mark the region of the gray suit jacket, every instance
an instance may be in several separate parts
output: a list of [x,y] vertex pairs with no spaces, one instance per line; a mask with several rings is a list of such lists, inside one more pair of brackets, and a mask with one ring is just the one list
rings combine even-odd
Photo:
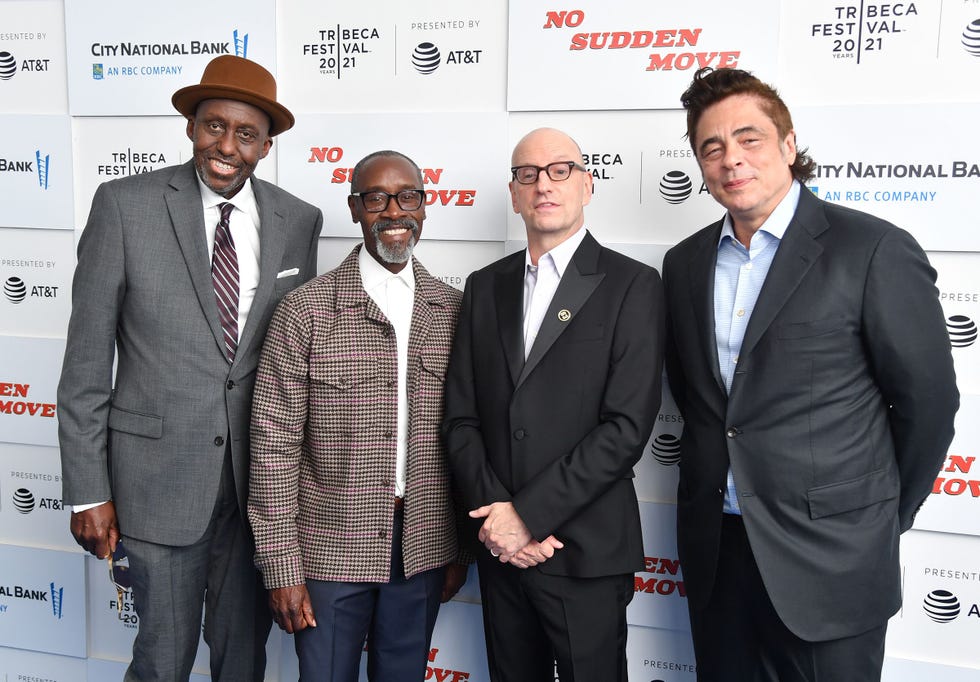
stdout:
[[[79,504],[113,499],[122,533],[144,540],[177,546],[193,543],[206,530],[217,495],[226,443],[229,436],[240,508],[244,511],[248,486],[249,420],[254,379],[265,330],[277,304],[284,294],[315,275],[317,241],[322,223],[321,211],[267,182],[252,179],[260,216],[260,280],[233,364],[227,363],[212,281],[201,199],[193,164],[189,163],[105,183],[96,192],[86,228],[79,243],[66,352],[58,393],[64,503]],[[294,268],[299,273],[279,278],[278,273]]]
[[782,621],[803,640],[817,641],[847,637],[883,624],[900,606],[899,534],[911,526],[914,514],[930,491],[951,439],[958,398],[949,343],[935,285],[935,272],[911,235],[870,215],[823,202],[804,188],[748,323],[730,392],[726,394],[717,359],[713,311],[714,272],[721,221],[701,230],[669,251],[663,264],[668,306],[667,368],[670,385],[684,420],[678,496],[678,548],[691,607],[704,607],[714,585],[727,468],[732,467],[749,542],[768,593]]

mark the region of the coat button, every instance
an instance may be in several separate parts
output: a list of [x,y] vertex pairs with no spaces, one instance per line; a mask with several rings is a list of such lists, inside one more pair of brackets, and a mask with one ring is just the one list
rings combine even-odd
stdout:
[[217,446],[221,446],[224,445],[224,438],[221,436],[216,436],[214,440],[214,444]]
[[226,388],[231,391],[235,386],[235,384],[233,380],[228,380],[226,384]]
[[387,536],[387,532],[386,530],[383,530],[379,531],[378,536],[381,539],[385,539]]
[[729,438],[733,438],[740,432],[734,427],[729,427],[726,431],[726,436]]
[[525,430],[523,429],[517,429],[514,433],[514,438],[517,440],[523,440],[527,434]]

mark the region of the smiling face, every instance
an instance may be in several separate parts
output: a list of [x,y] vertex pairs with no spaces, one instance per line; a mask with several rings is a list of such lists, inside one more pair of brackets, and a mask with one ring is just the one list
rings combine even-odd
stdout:
[[[549,250],[576,232],[584,223],[584,206],[590,202],[592,194],[592,174],[574,168],[567,179],[556,182],[550,179],[547,172],[541,171],[535,183],[524,185],[512,179],[509,185],[514,212],[521,215],[525,223],[529,245],[540,243],[544,244],[543,252]],[[512,155],[512,166],[528,165],[542,167],[555,162],[570,162],[581,163],[582,155],[576,143],[564,133],[551,129],[540,129],[531,132],[518,143]]]
[[761,226],[790,189],[793,179],[790,167],[796,158],[795,133],[791,130],[781,137],[775,124],[761,107],[759,98],[751,95],[733,95],[706,108],[697,125],[696,152],[705,182],[712,196],[730,212],[737,237],[744,242]]
[[[425,217],[425,201],[415,211],[404,211],[392,196],[383,212],[373,213],[366,210],[360,197],[350,196],[348,202],[353,222],[360,223],[366,249],[376,261],[393,273],[400,272],[410,260],[414,247],[420,238]],[[408,160],[399,156],[380,156],[370,160],[363,166],[358,175],[358,187],[352,187],[352,191],[363,193],[377,191],[395,194],[403,190],[422,190],[422,184],[418,169]]]
[[269,136],[270,118],[260,109],[247,103],[226,99],[203,100],[198,106],[194,118],[188,120],[186,132],[193,144],[194,164],[203,183],[214,192],[226,198],[233,197],[254,172],[259,160],[265,157],[273,143]]

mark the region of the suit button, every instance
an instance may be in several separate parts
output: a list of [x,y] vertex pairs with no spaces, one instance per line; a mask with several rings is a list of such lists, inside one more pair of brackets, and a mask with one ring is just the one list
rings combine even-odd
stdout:
[[519,429],[514,432],[514,438],[517,440],[523,440],[527,434],[525,430],[523,429]]
[[726,436],[729,438],[734,438],[739,432],[737,428],[733,427],[729,427],[726,431]]
[[385,539],[387,536],[387,532],[386,530],[383,530],[379,531],[378,536],[381,539]]
[[389,430],[384,433],[384,438],[387,439],[391,439],[393,436],[393,432]]
[[387,381],[387,387],[392,388],[396,387],[397,385],[397,381],[393,379]]
[[224,445],[224,438],[221,436],[216,436],[214,440],[214,444],[217,446],[221,446]]
[[234,381],[230,380],[228,380],[226,384],[226,388],[231,391],[235,386],[235,385]]

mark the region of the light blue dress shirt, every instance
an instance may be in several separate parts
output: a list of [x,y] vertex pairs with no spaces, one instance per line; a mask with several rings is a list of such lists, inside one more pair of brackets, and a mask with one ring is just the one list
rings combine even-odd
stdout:
[[[790,190],[752,237],[748,249],[735,238],[730,215],[726,214],[719,239],[715,271],[714,298],[714,326],[719,367],[726,389],[730,392],[746,328],[778,247],[796,210],[802,185],[794,181]],[[740,514],[736,485],[731,468],[729,467],[723,509],[725,513]]]

